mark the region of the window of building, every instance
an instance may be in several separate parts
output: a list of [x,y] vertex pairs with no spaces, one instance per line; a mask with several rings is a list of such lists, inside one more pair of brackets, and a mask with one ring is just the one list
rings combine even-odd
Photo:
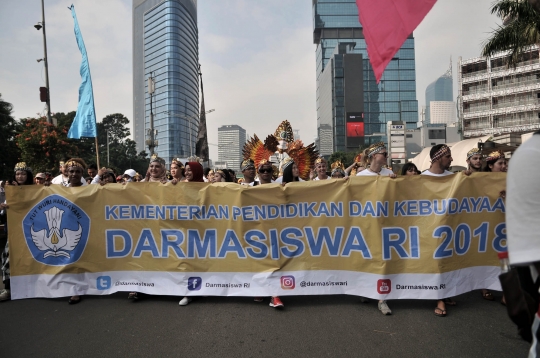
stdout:
[[431,130],[428,130],[428,139],[446,139],[445,130],[441,129],[435,129]]

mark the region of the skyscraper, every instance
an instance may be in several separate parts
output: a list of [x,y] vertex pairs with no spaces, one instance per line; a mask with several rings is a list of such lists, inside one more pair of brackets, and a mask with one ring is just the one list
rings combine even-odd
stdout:
[[154,77],[155,83],[152,109],[154,116],[154,127],[157,131],[158,146],[155,151],[169,163],[175,157],[186,157],[194,154],[198,126],[199,104],[198,51],[197,5],[196,0],[133,0],[133,93],[134,137],[139,151],[147,150],[146,140],[150,126],[150,96],[148,92],[148,77]]
[[[319,148],[322,155],[329,155],[336,150],[358,151],[359,147],[368,145],[380,141],[387,141],[386,131],[387,121],[405,121],[408,128],[415,128],[418,120],[418,106],[416,98],[414,39],[412,33],[387,67],[379,84],[377,84],[369,60],[362,28],[358,18],[358,9],[354,0],[312,0],[314,29],[313,40],[316,46],[317,112],[317,121]],[[332,136],[328,135],[331,128]]]
[[218,128],[218,162],[227,162],[227,167],[236,171],[240,171],[240,167],[243,157],[242,152],[244,145],[246,142],[246,130],[237,125],[224,125]]
[[426,102],[425,123],[428,124],[432,123],[431,118],[431,108],[430,103],[433,101],[438,101],[453,102],[453,86],[452,65],[451,60],[449,67],[447,71],[428,86],[425,93],[426,97]]

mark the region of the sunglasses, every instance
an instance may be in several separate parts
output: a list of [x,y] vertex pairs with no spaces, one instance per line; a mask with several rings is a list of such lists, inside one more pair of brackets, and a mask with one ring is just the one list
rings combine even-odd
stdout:
[[386,157],[388,156],[388,153],[386,152],[382,152],[377,154],[380,154]]
[[260,168],[259,173],[272,173],[273,171],[273,169],[269,169],[270,168],[266,169],[261,169]]
[[36,180],[45,180],[45,178],[37,177],[36,176]]

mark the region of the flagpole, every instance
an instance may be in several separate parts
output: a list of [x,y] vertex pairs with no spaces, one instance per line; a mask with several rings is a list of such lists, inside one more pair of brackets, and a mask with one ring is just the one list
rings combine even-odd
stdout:
[[98,169],[100,169],[99,152],[98,147],[98,143],[97,134],[95,138],[96,155],[96,160]]

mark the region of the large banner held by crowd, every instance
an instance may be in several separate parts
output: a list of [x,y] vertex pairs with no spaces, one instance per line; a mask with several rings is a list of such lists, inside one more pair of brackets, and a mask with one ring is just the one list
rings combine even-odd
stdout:
[[498,281],[499,268],[497,252],[506,251],[505,204],[499,193],[506,188],[506,175],[497,173],[476,173],[469,177],[460,174],[444,177],[355,177],[348,180],[332,180],[295,183],[284,186],[273,184],[251,187],[230,183],[181,183],[177,184],[139,183],[94,185],[70,189],[59,185],[44,186],[7,187],[7,192],[12,298],[57,297],[76,295],[103,295],[121,291],[134,291],[158,295],[191,296],[250,296],[342,294],[358,295],[378,299],[434,299],[454,296],[475,289],[500,289]]

